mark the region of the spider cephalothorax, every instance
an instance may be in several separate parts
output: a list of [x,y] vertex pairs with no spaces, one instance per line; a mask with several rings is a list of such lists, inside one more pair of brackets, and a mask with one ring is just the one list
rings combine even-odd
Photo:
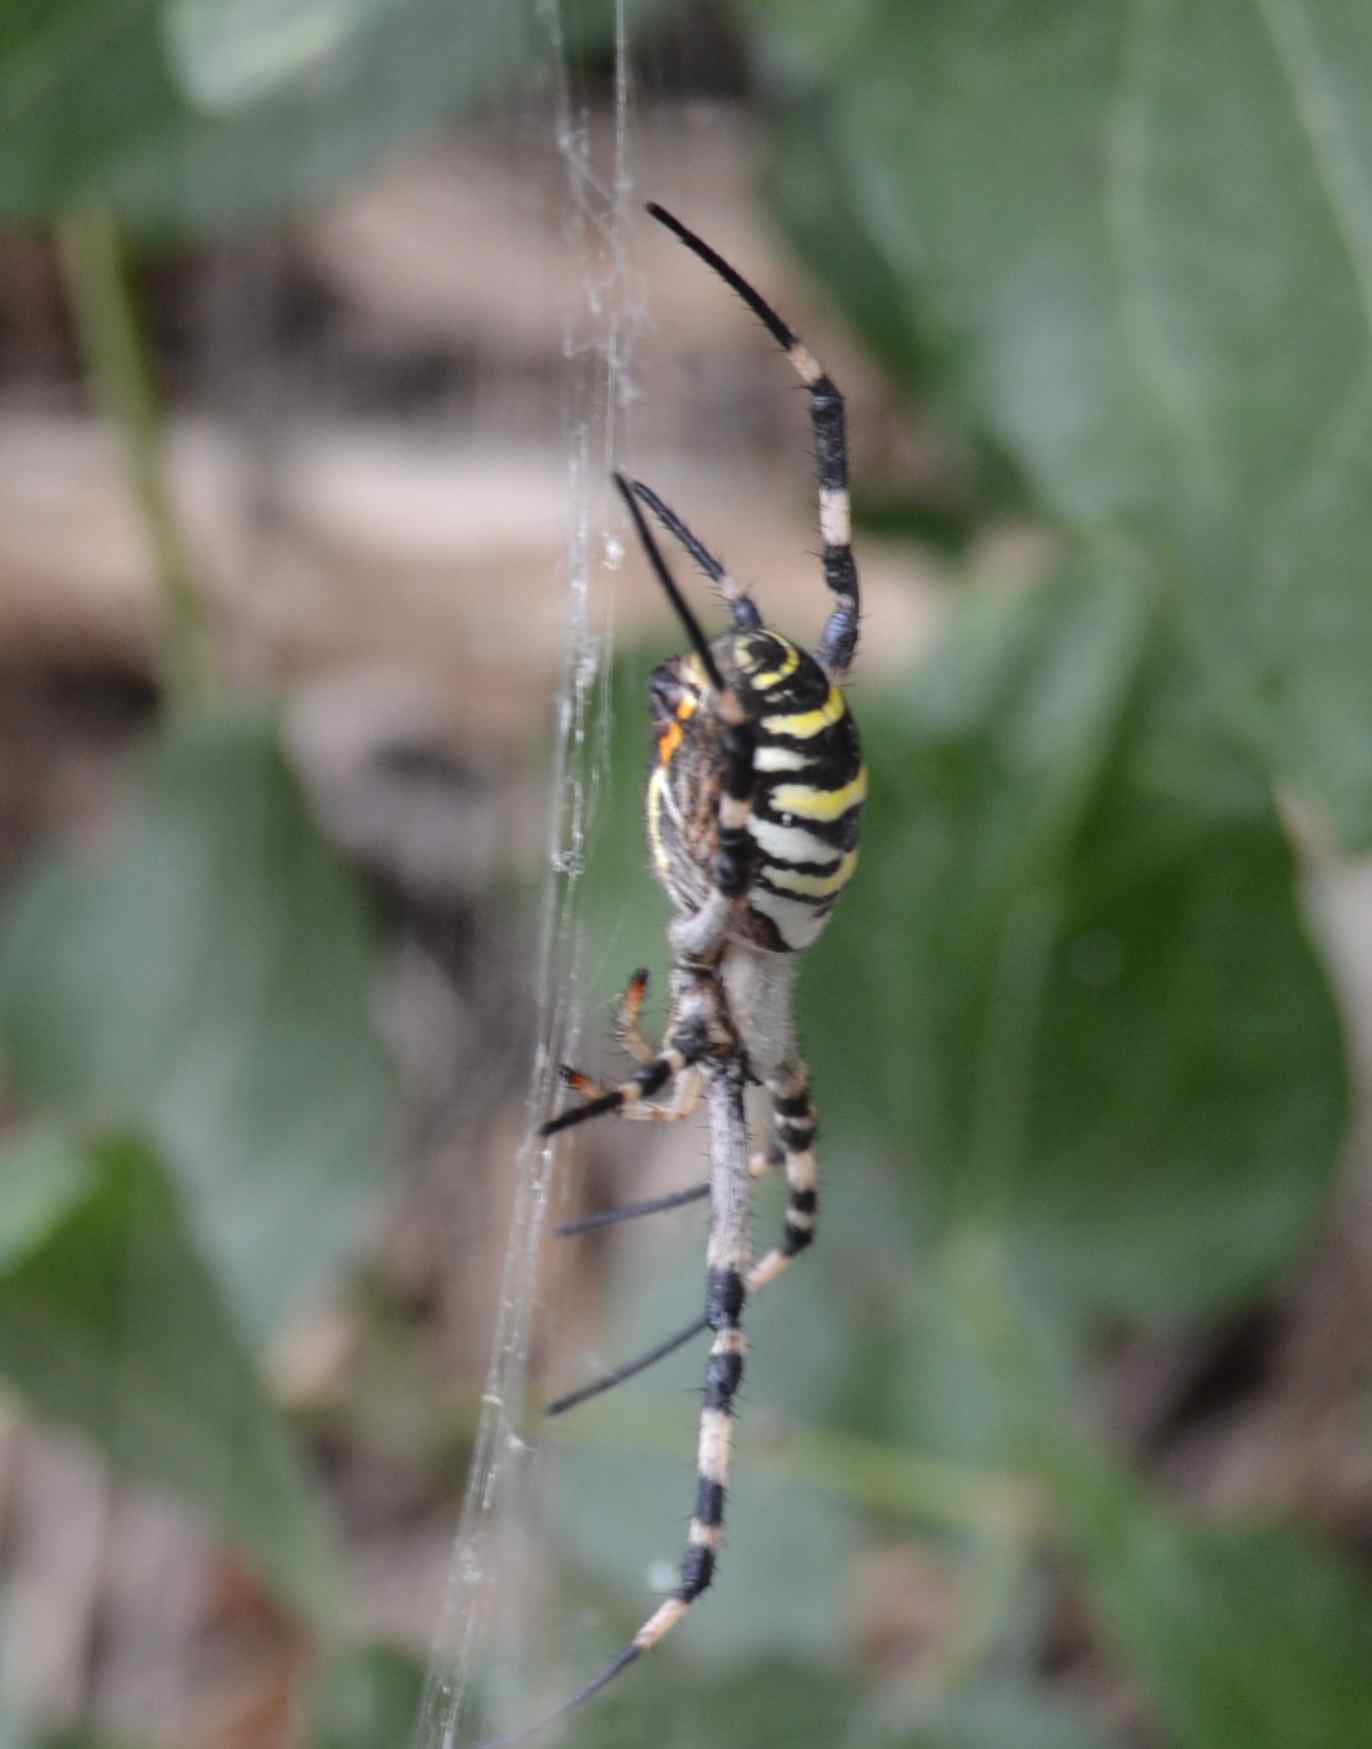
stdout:
[[[650,562],[689,637],[692,649],[656,669],[649,686],[654,743],[645,810],[652,865],[673,905],[668,1019],[660,1048],[649,1044],[639,1027],[648,974],[634,973],[619,1007],[617,1037],[640,1067],[618,1087],[604,1088],[570,1067],[562,1078],[583,1100],[543,1125],[544,1137],[607,1112],[662,1122],[687,1118],[708,1093],[712,1169],[708,1184],[564,1226],[565,1233],[710,1197],[704,1314],[638,1359],[548,1405],[555,1414],[634,1374],[708,1328],[713,1334],[700,1423],[697,1496],[678,1585],[615,1658],[561,1710],[581,1705],[672,1629],[711,1582],[723,1527],[734,1409],[745,1361],[743,1306],[812,1241],[817,1220],[816,1123],[808,1071],[795,1042],[791,992],[796,954],[816,940],[854,869],[866,781],[857,732],[840,688],[858,643],[858,581],[850,546],[843,402],[837,388],[793,332],[738,273],[671,215],[653,205],[648,210],[737,292],[781,345],[807,388],[818,469],[823,573],[834,600],[813,656],[764,625],[758,606],[682,521],[643,483],[615,477]],[[681,543],[716,586],[731,612],[732,630],[710,643],[677,587],[648,528],[644,507]],[[753,1177],[773,1166],[784,1167],[789,1196],[781,1242],[759,1259],[753,1255],[750,1206]],[[743,1091],[750,1081],[768,1089],[773,1110],[769,1144],[755,1153],[749,1149]]]

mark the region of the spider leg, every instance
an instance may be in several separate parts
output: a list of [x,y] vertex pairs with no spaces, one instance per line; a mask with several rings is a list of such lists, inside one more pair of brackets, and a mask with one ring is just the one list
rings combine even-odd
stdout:
[[645,1621],[634,1636],[594,1678],[551,1715],[525,1732],[480,1746],[484,1749],[504,1749],[583,1706],[676,1627],[712,1582],[723,1529],[732,1444],[732,1420],[747,1353],[741,1318],[755,1270],[751,1268],[750,1205],[752,1180],[775,1165],[778,1148],[788,1158],[797,1153],[806,1119],[813,1133],[806,1072],[799,1064],[773,1089],[779,1138],[765,1153],[748,1154],[742,1069],[737,1061],[716,1066],[711,1075],[711,1228],[707,1259],[706,1309],[704,1315],[631,1361],[547,1405],[547,1414],[560,1414],[644,1370],[709,1328],[714,1334],[707,1366],[697,1454],[697,1495],[677,1587]]
[[635,1376],[677,1350],[709,1327],[707,1314],[694,1319],[686,1326],[629,1361],[547,1404],[543,1413],[550,1417],[559,1415]]
[[[677,965],[673,968],[670,1016],[663,1048],[654,1054],[638,1032],[637,1019],[646,987],[646,973],[635,973],[619,1006],[625,1033],[643,1046],[647,1060],[619,1086],[606,1089],[567,1065],[562,1068],[563,1079],[586,1098],[585,1104],[565,1110],[542,1125],[538,1133],[544,1138],[609,1112],[673,1121],[691,1115],[699,1101],[704,1077],[696,1067],[707,1055],[731,1044],[732,1036],[722,1025],[717,982],[713,970]],[[652,1098],[668,1081],[680,1076],[672,1102],[666,1108],[652,1105]]]
[[782,1150],[789,1192],[782,1243],[751,1267],[748,1278],[748,1293],[755,1293],[778,1277],[791,1261],[813,1242],[817,1223],[818,1198],[817,1170],[813,1147],[818,1124],[810,1093],[808,1071],[803,1062],[797,1061],[771,1082],[776,1140]]
[[711,1227],[707,1253],[706,1320],[714,1335],[707,1366],[698,1440],[696,1504],[682,1560],[678,1587],[642,1625],[630,1644],[640,1653],[651,1649],[681,1621],[692,1603],[710,1587],[722,1537],[732,1442],[734,1405],[743,1374],[747,1349],[741,1319],[747,1294],[746,1276],[751,1259],[750,1203],[751,1196],[742,1072],[736,1063],[711,1076]]
[[[618,1003],[613,1029],[616,1040],[629,1055],[645,1067],[655,1065],[659,1058],[659,1051],[645,1039],[641,1030],[640,1018],[649,980],[648,972],[641,968],[633,973]],[[632,1099],[618,1107],[620,1115],[629,1119],[672,1122],[691,1117],[698,1105],[704,1087],[699,1071],[691,1067],[679,1077],[672,1100],[667,1104]],[[584,1100],[606,1102],[615,1091],[566,1063],[560,1065],[561,1080]],[[612,1105],[602,1104],[599,1109],[616,1109]]]
[[638,480],[629,480],[630,489],[653,513],[661,524],[685,549],[716,586],[731,610],[733,627],[736,631],[752,631],[763,627],[762,615],[747,591],[653,490]]
[[631,976],[618,1004],[613,1030],[615,1039],[628,1054],[640,1063],[648,1063],[654,1059],[656,1052],[643,1036],[640,1024],[641,1013],[649,985],[649,972],[640,967]]
[[[694,1065],[689,1065],[679,1074],[671,1101],[666,1104],[641,1100],[616,1106],[602,1102],[610,1101],[616,1091],[564,1063],[559,1070],[563,1082],[587,1102],[601,1102],[596,1111],[616,1110],[623,1119],[637,1121],[676,1122],[691,1117],[699,1105],[703,1090],[703,1080],[700,1070]],[[659,1060],[654,1051],[641,1061],[651,1066]]]
[[563,1222],[554,1229],[554,1237],[572,1236],[656,1213],[669,1211],[706,1198],[709,1193],[709,1182],[703,1182],[683,1189],[643,1201],[622,1205]]
[[671,214],[654,202],[646,209],[734,290],[782,347],[808,392],[816,454],[820,532],[823,544],[822,562],[826,584],[836,599],[814,654],[835,681],[840,681],[852,662],[858,642],[860,605],[858,576],[851,546],[851,523],[844,400],[837,386],[791,328],[734,268]]

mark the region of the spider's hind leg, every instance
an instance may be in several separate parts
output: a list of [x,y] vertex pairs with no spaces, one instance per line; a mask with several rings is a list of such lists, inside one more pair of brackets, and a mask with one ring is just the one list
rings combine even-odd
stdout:
[[810,1093],[808,1068],[798,1058],[768,1083],[773,1097],[774,1149],[779,1147],[786,1173],[788,1192],[783,1241],[750,1268],[747,1285],[752,1294],[779,1276],[794,1258],[813,1242],[818,1216],[817,1168],[813,1149],[817,1131],[817,1119]]

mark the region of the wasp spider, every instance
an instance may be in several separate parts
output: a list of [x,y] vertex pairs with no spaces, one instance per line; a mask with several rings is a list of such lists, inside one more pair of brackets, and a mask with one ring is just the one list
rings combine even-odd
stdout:
[[[648,974],[635,972],[621,1001],[616,1034],[640,1066],[622,1085],[606,1090],[570,1068],[562,1078],[584,1100],[543,1125],[544,1137],[612,1111],[628,1118],[674,1121],[689,1117],[708,1090],[712,1162],[708,1185],[569,1225],[565,1232],[710,1196],[704,1316],[642,1357],[549,1406],[557,1413],[637,1372],[707,1328],[713,1332],[699,1432],[697,1498],[677,1587],[651,1614],[629,1644],[559,1712],[581,1705],[669,1632],[711,1583],[723,1527],[734,1406],[745,1362],[743,1305],[813,1241],[817,1218],[816,1121],[807,1066],[797,1050],[791,1004],[796,955],[816,941],[854,870],[866,781],[856,727],[840,689],[858,642],[859,592],[851,546],[844,407],[836,385],[785,322],[718,254],[659,205],[647,210],[738,294],[783,348],[807,390],[816,451],[823,573],[835,600],[813,657],[765,625],[756,603],[651,489],[615,476],[647,556],[689,638],[691,650],[659,666],[648,685],[657,748],[646,793],[646,823],[653,868],[671,900],[669,1016],[660,1050],[646,1042],[638,1025]],[[645,508],[711,578],[731,612],[731,631],[709,643],[671,577],[644,516]],[[752,1179],[772,1164],[784,1166],[789,1192],[781,1243],[755,1261],[749,1223]],[[750,1156],[743,1107],[748,1082],[770,1091],[773,1117],[770,1146]]]

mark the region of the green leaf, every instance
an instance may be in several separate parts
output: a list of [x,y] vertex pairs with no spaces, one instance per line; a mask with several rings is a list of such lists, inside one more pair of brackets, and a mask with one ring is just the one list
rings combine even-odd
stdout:
[[97,851],[38,869],[18,897],[0,939],[0,1022],[16,1091],[29,1102],[152,1136],[183,1183],[196,1233],[248,1329],[263,1334],[324,1285],[346,1257],[370,1202],[383,1160],[390,1078],[369,1020],[374,959],[358,891],[313,823],[269,722],[228,719],[168,728],[149,760],[142,789],[124,821]]
[[1180,1749],[1320,1749],[1364,1740],[1372,1712],[1372,1593],[1345,1567],[1309,1540],[1289,1532],[1183,1526],[1117,1478],[1084,1479],[1075,1463],[1065,1473],[1060,1503],[1086,1568],[1089,1593]]
[[0,1159],[0,1269],[10,1268],[43,1243],[72,1207],[89,1193],[90,1178],[87,1162],[57,1126],[44,1124],[8,1136]]
[[179,110],[179,97],[162,41],[160,0],[19,0],[0,12],[0,135],[6,142],[0,158],[0,213],[8,219],[49,217],[92,188],[107,163],[145,137],[155,136]]
[[258,1566],[280,1595],[320,1628],[336,1625],[343,1600],[339,1559],[331,1534],[281,1415],[266,1396],[227,1306],[201,1260],[175,1188],[149,1147],[130,1139],[68,1146],[65,1160],[54,1136],[41,1149],[25,1146],[0,1152],[0,1202],[38,1197],[35,1178],[53,1171],[61,1184],[85,1186],[36,1244],[0,1266],[0,1369],[44,1416],[83,1430],[126,1477],[166,1487],[204,1512],[214,1526]]
[[860,702],[872,782],[861,870],[802,974],[802,989],[824,993],[804,1006],[820,1098],[835,1131],[870,1138],[910,1166],[912,1196],[928,1199],[942,1221],[1003,1230],[1051,1303],[1175,1319],[1226,1303],[1283,1264],[1306,1236],[1326,1194],[1345,1115],[1338,1017],[1300,918],[1290,857],[1260,770],[1228,737],[1195,669],[1124,556],[1116,553],[1012,600],[975,601],[904,698]]
[[793,34],[826,47],[833,95],[812,94],[811,114],[834,148],[834,185],[905,300],[884,329],[907,322],[956,353],[955,381],[968,414],[1012,454],[1049,513],[1092,529],[1112,524],[1148,546],[1178,597],[1183,635],[1200,653],[1215,702],[1283,777],[1324,798],[1350,843],[1372,843],[1372,595],[1365,577],[1372,513],[1365,485],[1372,449],[1372,132],[1362,97],[1372,80],[1372,42],[1360,0],[1128,4],[938,0],[915,8],[896,0],[815,22],[810,4],[774,4],[778,38],[794,56]]
[[532,11],[520,8],[454,6],[447,0],[58,0],[27,0],[19,14],[0,25],[0,127],[7,144],[0,166],[0,212],[9,217],[46,218],[79,201],[114,201],[129,222],[199,231],[275,218],[300,203],[319,201],[382,154],[435,128],[445,116],[485,101],[524,78],[537,38]]

